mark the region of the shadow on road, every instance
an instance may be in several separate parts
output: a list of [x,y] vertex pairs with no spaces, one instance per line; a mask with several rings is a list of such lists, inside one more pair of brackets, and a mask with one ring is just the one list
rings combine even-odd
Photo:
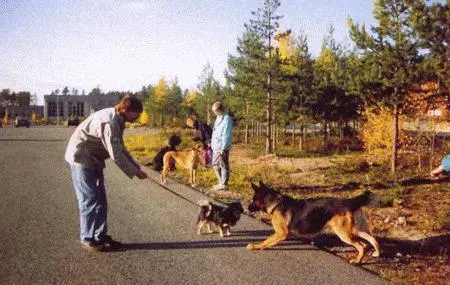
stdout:
[[[377,237],[378,243],[379,241],[382,253],[381,257],[389,258],[396,257],[399,253],[403,256],[408,255],[421,257],[425,258],[435,256],[448,256],[448,248],[450,244],[450,233],[438,236],[430,237],[418,240],[407,240]],[[351,247],[343,243],[337,236],[330,234],[322,234],[309,240],[314,243],[315,246],[322,248]],[[332,249],[331,252],[338,252],[339,250]]]
[[[273,233],[273,231],[267,230],[261,230],[259,231],[240,231],[232,232],[232,236],[217,240],[201,241],[164,242],[133,243],[124,244],[123,249],[126,250],[159,250],[182,249],[194,249],[217,248],[225,248],[240,247],[245,248],[248,243],[260,242]],[[314,248],[304,248],[305,244],[297,239],[289,239],[279,244],[281,245],[272,248],[269,250],[310,250]],[[250,238],[240,238],[245,236]],[[217,236],[217,233],[213,234]]]
[[136,243],[124,244],[124,250],[159,250],[182,249],[194,249],[217,248],[224,248],[241,247],[245,247],[248,243],[253,242],[258,242],[262,239],[225,239],[223,240],[201,241],[170,242],[158,242],[140,243]]

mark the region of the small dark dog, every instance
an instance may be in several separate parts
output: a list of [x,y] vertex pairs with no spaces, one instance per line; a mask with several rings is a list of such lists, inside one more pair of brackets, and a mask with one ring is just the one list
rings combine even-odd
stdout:
[[230,227],[235,225],[239,220],[243,210],[241,203],[237,202],[232,203],[225,207],[219,206],[212,203],[208,201],[203,200],[198,203],[201,207],[197,222],[198,229],[197,233],[201,236],[201,229],[206,225],[208,229],[208,233],[214,233],[211,229],[211,224],[215,224],[219,229],[220,236],[222,237],[231,235],[230,231]]
[[[176,147],[181,144],[181,138],[177,135],[171,135],[173,136],[169,137],[167,146],[164,147],[157,153],[152,162],[147,164],[151,166],[154,170],[159,171],[163,170],[163,158],[166,153],[170,151],[176,151]],[[171,160],[170,166],[170,170],[173,171],[175,168],[175,162]]]

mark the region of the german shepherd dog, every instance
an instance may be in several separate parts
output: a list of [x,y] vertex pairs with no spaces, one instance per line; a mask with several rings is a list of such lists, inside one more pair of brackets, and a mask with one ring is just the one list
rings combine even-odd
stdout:
[[190,169],[190,182],[191,186],[196,187],[196,175],[198,164],[201,163],[202,153],[202,145],[198,145],[186,151],[170,151],[164,154],[163,161],[163,169],[161,173],[160,180],[161,185],[167,183],[165,178],[167,174],[170,170],[170,162],[172,159],[175,161],[175,165],[181,166],[181,168]]
[[201,235],[201,229],[206,225],[209,233],[214,233],[211,229],[211,224],[216,225],[219,229],[220,236],[222,237],[231,235],[230,231],[230,227],[235,225],[239,221],[240,217],[244,210],[243,209],[241,203],[235,202],[228,204],[227,207],[224,207],[217,205],[205,200],[199,201],[201,207],[200,212],[198,216],[197,223],[198,229],[196,234]]
[[373,246],[375,250],[372,256],[377,257],[380,255],[380,246],[374,237],[370,235],[367,224],[367,219],[360,208],[371,203],[371,191],[366,191],[360,195],[355,197],[346,199],[332,198],[320,198],[297,200],[279,193],[268,187],[260,180],[259,186],[252,184],[254,191],[254,195],[251,203],[248,207],[250,212],[260,211],[264,211],[271,216],[271,222],[274,229],[275,233],[260,243],[251,243],[247,245],[247,249],[251,250],[260,249],[264,249],[275,245],[284,240],[291,234],[302,236],[319,233],[322,229],[327,228],[331,229],[341,240],[357,249],[358,253],[357,257],[349,261],[352,263],[360,263],[365,254],[365,245],[357,238],[361,238],[367,241]]

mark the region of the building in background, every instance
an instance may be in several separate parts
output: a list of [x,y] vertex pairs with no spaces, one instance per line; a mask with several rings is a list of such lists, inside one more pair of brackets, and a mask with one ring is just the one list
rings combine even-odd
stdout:
[[70,117],[80,117],[85,118],[96,111],[106,108],[115,106],[121,99],[121,94],[97,94],[93,95],[44,95],[44,119],[52,121],[62,120],[66,120]]
[[0,119],[4,117],[6,115],[8,118],[13,119],[18,116],[20,116],[27,117],[31,119],[33,114],[34,114],[38,117],[42,117],[44,113],[44,107],[42,106],[24,106],[6,105],[8,106],[4,106],[4,107],[0,106]]

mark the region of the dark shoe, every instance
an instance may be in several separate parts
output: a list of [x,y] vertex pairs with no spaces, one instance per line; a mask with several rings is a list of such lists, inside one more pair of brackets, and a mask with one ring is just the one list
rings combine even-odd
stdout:
[[123,246],[123,244],[121,242],[113,240],[111,237],[111,236],[108,235],[99,241],[96,241],[100,244],[102,244],[105,249],[110,250],[120,250]]
[[100,252],[104,250],[104,245],[100,243],[93,241],[87,240],[83,240],[85,241],[81,241],[81,243],[82,247],[92,251],[95,251]]

